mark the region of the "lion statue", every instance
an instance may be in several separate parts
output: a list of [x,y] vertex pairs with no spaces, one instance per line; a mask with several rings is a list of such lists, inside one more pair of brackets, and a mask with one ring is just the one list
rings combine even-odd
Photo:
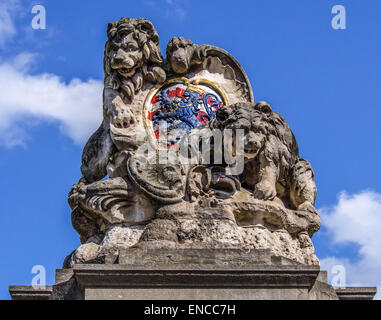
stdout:
[[[105,75],[103,97],[103,123],[89,139],[83,150],[81,171],[83,176],[80,181],[86,184],[102,179],[107,173],[106,169],[110,158],[119,148],[109,129],[127,129],[133,126],[137,120],[132,110],[127,104],[133,103],[134,95],[143,88],[145,82],[154,84],[165,82],[166,74],[162,66],[163,60],[160,50],[158,34],[151,22],[143,18],[135,19],[123,18],[119,21],[109,23],[107,30],[108,39],[105,46],[104,61],[104,71]],[[128,144],[132,149],[136,148],[135,144],[135,134],[131,134],[124,139],[129,139]]]
[[219,130],[232,129],[233,134],[237,129],[242,129],[244,133],[244,171],[239,177],[242,186],[253,191],[254,198],[262,200],[273,200],[276,196],[282,201],[286,208],[297,210],[306,210],[315,213],[314,205],[316,197],[316,186],[314,180],[314,172],[309,162],[299,157],[298,145],[294,136],[287,123],[281,115],[273,111],[268,103],[260,102],[254,105],[247,103],[238,103],[218,110],[214,121],[210,124],[210,128]]

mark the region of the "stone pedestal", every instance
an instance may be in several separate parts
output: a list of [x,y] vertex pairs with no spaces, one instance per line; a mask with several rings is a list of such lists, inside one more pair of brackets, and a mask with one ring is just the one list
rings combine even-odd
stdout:
[[56,283],[51,287],[42,288],[37,290],[26,286],[11,286],[9,289],[12,299],[42,299],[61,300],[65,299],[80,300],[98,300],[239,300],[311,300],[372,299],[376,292],[376,288],[357,288],[335,289],[327,283],[327,272],[323,271],[317,266],[310,266],[296,263],[282,257],[269,255],[271,250],[210,249],[173,249],[151,250],[136,248],[121,252],[115,264],[79,264],[70,269],[59,269],[56,273]]

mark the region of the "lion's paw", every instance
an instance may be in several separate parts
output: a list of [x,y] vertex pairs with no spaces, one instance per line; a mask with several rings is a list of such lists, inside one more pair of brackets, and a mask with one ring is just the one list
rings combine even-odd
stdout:
[[256,199],[265,200],[271,200],[275,198],[277,194],[276,190],[275,185],[272,184],[266,181],[261,181],[263,182],[259,182],[256,186],[253,194]]
[[76,207],[78,205],[78,201],[84,198],[86,186],[83,182],[76,184],[75,183],[69,193],[68,200],[69,203],[72,208]]

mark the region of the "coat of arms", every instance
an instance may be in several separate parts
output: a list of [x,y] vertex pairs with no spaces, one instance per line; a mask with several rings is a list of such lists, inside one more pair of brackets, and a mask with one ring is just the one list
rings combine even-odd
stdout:
[[227,104],[226,97],[222,90],[215,84],[209,80],[203,79],[190,82],[187,78],[176,78],[168,81],[164,84],[155,89],[146,101],[146,123],[152,137],[158,147],[163,148],[169,148],[176,147],[183,136],[189,131],[212,120],[215,116],[218,109]]

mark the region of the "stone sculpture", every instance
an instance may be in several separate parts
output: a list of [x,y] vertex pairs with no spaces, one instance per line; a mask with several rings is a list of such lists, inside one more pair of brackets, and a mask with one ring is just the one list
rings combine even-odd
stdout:
[[[79,234],[82,245],[65,258],[64,267],[69,268],[78,263],[115,263],[120,251],[131,247],[152,248],[241,248],[270,249],[271,253],[304,264],[319,264],[310,238],[320,228],[320,217],[314,206],[316,191],[313,171],[308,161],[300,158],[296,141],[286,121],[265,102],[255,103],[248,78],[236,60],[224,50],[208,45],[197,45],[183,38],[174,38],[168,43],[165,60],[161,55],[158,35],[151,22],[145,19],[124,18],[108,25],[104,59],[103,123],[90,138],[83,151],[80,182],[74,185],[69,195],[73,226]],[[172,150],[175,157],[179,156],[181,142],[198,130],[208,137],[215,130],[244,131],[243,173],[235,174],[228,173],[226,163],[199,163],[187,164],[146,160],[157,159],[159,153]],[[154,149],[153,155],[145,157],[137,150],[148,145]]]

